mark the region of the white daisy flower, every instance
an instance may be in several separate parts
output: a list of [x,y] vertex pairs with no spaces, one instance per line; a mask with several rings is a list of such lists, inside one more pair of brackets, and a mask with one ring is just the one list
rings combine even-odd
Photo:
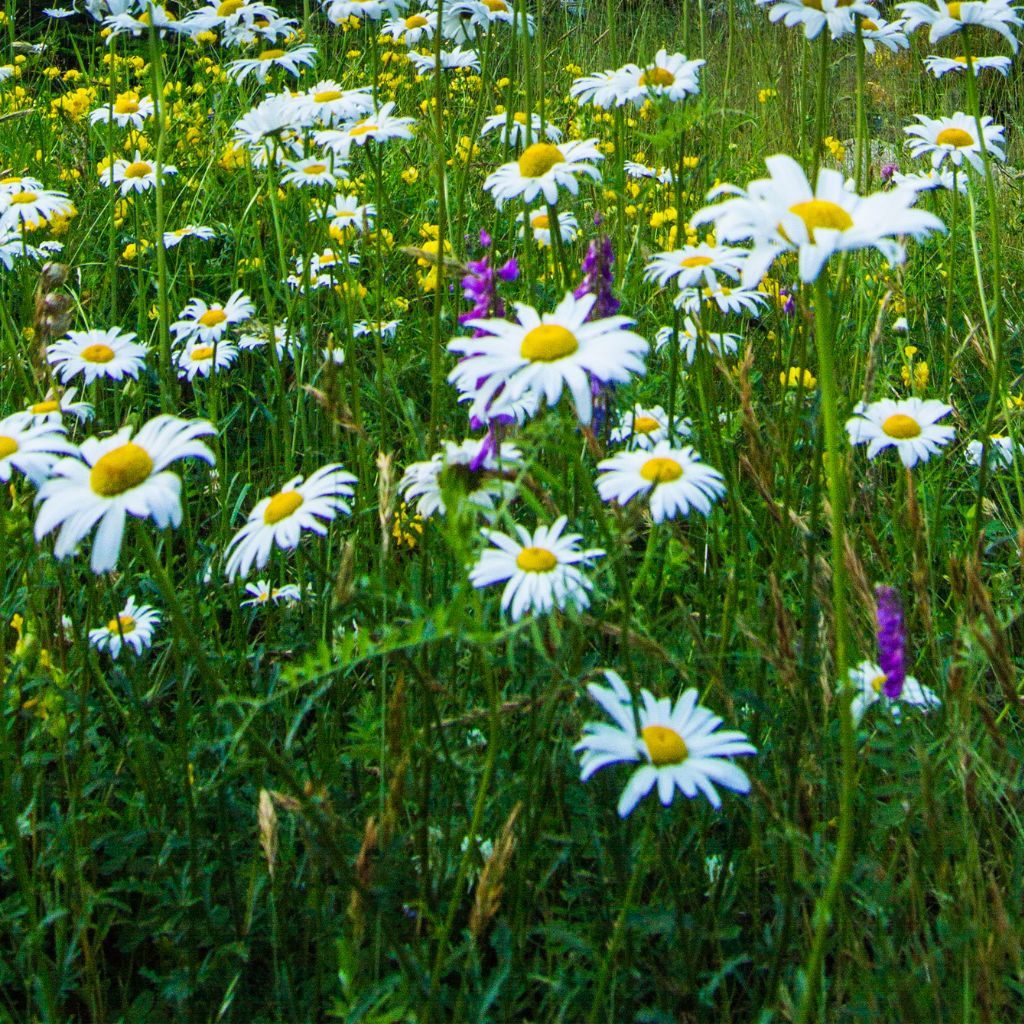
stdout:
[[581,610],[589,606],[588,592],[594,587],[577,566],[586,565],[605,554],[602,549],[579,550],[578,543],[582,538],[577,534],[562,534],[568,519],[562,515],[549,527],[541,526],[532,534],[522,526],[515,526],[519,541],[499,531],[486,529],[481,532],[494,546],[483,551],[470,573],[470,582],[478,589],[502,582],[506,582],[501,601],[501,610],[509,612],[514,622],[530,611],[545,615],[554,609],[563,610],[570,604]]
[[886,681],[886,675],[880,666],[868,660],[863,660],[857,667],[849,669],[849,681],[856,691],[850,706],[854,723],[858,724],[867,710],[878,701],[890,708],[894,721],[900,721],[900,703],[919,708],[924,714],[942,704],[933,690],[920,684],[915,677],[906,676],[899,698],[889,698],[884,694],[883,687]]
[[[361,262],[357,252],[340,253],[328,248],[319,253],[315,253],[309,258],[308,286],[312,289],[332,288],[345,279],[345,264],[356,266]],[[294,260],[294,272],[285,280],[289,286],[300,290],[306,288],[306,263],[304,257],[300,256]]]
[[450,0],[444,4],[441,25],[442,36],[446,39],[461,42],[472,42],[487,32],[490,23],[488,7],[479,0]]
[[198,438],[216,433],[212,425],[204,420],[185,420],[163,414],[145,423],[133,438],[131,427],[124,427],[112,436],[102,440],[92,437],[83,442],[76,457],[63,458],[53,466],[51,477],[43,483],[35,500],[40,504],[34,530],[37,541],[61,526],[53,551],[58,560],[72,554],[94,525],[99,524],[93,544],[90,566],[95,574],[113,570],[118,562],[126,515],[153,519],[159,530],[181,524],[180,477],[165,468],[172,462],[185,458],[197,458],[212,465],[215,456]]
[[338,195],[334,196],[329,204],[317,211],[318,216],[311,213],[310,220],[320,219],[320,217],[329,218],[329,228],[336,232],[354,231],[361,234],[372,232],[377,211],[374,204],[361,202],[357,195]]
[[499,319],[470,320],[464,325],[484,334],[471,338],[457,338],[449,343],[448,350],[465,356],[447,378],[463,392],[475,396],[471,415],[483,419],[495,416],[528,392],[543,396],[550,406],[558,401],[565,385],[571,391],[580,421],[589,426],[592,414],[592,378],[604,383],[627,382],[632,374],[643,375],[648,342],[628,328],[634,321],[620,315],[587,322],[597,296],[589,293],[578,300],[569,292],[552,313],[540,314],[530,306],[516,302],[517,323]]
[[923,400],[916,397],[897,401],[887,399],[869,404],[859,403],[854,410],[855,415],[847,421],[846,428],[852,445],[868,443],[867,456],[871,460],[887,447],[895,447],[902,462],[909,470],[920,461],[925,461],[956,437],[952,427],[937,426],[935,422],[952,412],[952,407],[936,400]]
[[104,28],[108,30],[107,43],[121,34],[130,34],[135,37],[148,34],[155,28],[161,38],[169,34],[190,34],[190,29],[186,22],[180,21],[162,5],[150,1],[140,5],[143,10],[138,18],[131,12],[134,5],[110,4],[112,10],[116,5],[122,9],[103,19]]
[[[542,247],[550,247],[552,242],[552,229],[550,213],[547,208],[537,208],[517,214],[517,219],[524,234],[528,225],[537,244]],[[555,211],[556,229],[563,243],[572,243],[579,233],[578,219],[570,212]]]
[[289,551],[297,546],[304,530],[323,536],[327,534],[327,524],[340,513],[350,514],[348,499],[354,494],[353,485],[357,479],[337,464],[330,464],[318,470],[303,482],[303,476],[292,477],[277,493],[258,502],[250,514],[246,523],[230,542],[225,553],[227,557],[225,569],[229,581],[238,575],[246,576],[253,566],[261,570],[267,563],[274,547]]
[[[988,453],[988,463],[991,468],[1005,469],[1013,465],[1015,446],[1018,456],[1022,450],[1020,444],[1014,445],[1012,438],[1002,435],[991,435],[989,440]],[[969,463],[974,466],[981,466],[983,447],[982,441],[973,440],[968,444],[966,455]]]
[[[661,406],[655,406],[650,409],[636,406],[624,411],[619,417],[617,426],[610,432],[609,438],[612,443],[620,444],[625,443],[632,447],[649,450],[668,438],[668,415]],[[677,421],[676,427],[679,432],[680,425]]]
[[394,139],[410,139],[414,136],[411,128],[416,119],[409,117],[397,117],[392,114],[396,104],[389,101],[377,111],[370,114],[355,124],[343,129],[329,129],[315,132],[313,136],[314,143],[347,161],[353,146],[361,147],[370,141],[384,142]]
[[[689,316],[684,319],[679,331],[679,340],[680,350],[689,365],[694,362],[698,346],[705,346],[710,353],[719,358],[734,355],[737,351],[741,336],[734,333],[703,332]],[[667,326],[659,329],[655,337],[655,350],[659,351],[672,340],[675,327]]]
[[[933,169],[937,169],[946,162],[960,168],[965,160],[977,171],[982,172],[984,168],[981,140],[978,135],[975,117],[958,111],[951,116],[934,119],[919,114],[915,115],[920,123],[904,128],[905,133],[911,137],[906,144],[914,157],[930,156]],[[1003,126],[993,124],[991,116],[982,116],[981,124],[985,149],[990,157],[1001,162],[1005,160]]]
[[[500,143],[519,149],[527,144],[527,115],[522,112],[496,114],[488,117],[484,122],[480,132],[481,137],[493,131],[498,131]],[[530,121],[531,135],[533,139],[545,138],[556,143],[562,139],[562,131],[549,122],[543,122],[539,114],[533,114]]]
[[706,516],[711,512],[711,504],[725,493],[724,479],[721,473],[702,462],[698,453],[690,446],[675,450],[667,440],[661,440],[648,451],[621,452],[598,463],[599,476],[595,484],[602,499],[624,505],[640,494],[646,494],[654,523],[688,514],[693,508]]
[[445,497],[464,500],[483,512],[488,521],[493,520],[493,513],[497,506],[510,500],[516,494],[516,487],[511,478],[523,468],[521,451],[512,444],[491,442],[489,438],[468,439],[460,444],[449,441],[442,441],[443,450],[437,453],[428,461],[413,463],[407,467],[398,488],[406,502],[416,501],[416,513],[425,519],[436,513],[445,514],[447,510]]
[[124,647],[131,647],[138,656],[151,645],[154,631],[161,621],[161,614],[149,605],[137,605],[134,596],[130,596],[122,610],[104,626],[89,630],[89,641],[98,651],[108,650],[112,658],[116,660]]
[[148,96],[140,97],[138,93],[129,90],[116,96],[113,102],[100,107],[90,113],[89,119],[91,124],[107,124],[112,122],[121,127],[132,127],[138,130],[142,129],[146,120],[154,114],[154,101]]
[[293,77],[300,77],[303,67],[310,67],[314,64],[317,52],[312,44],[302,44],[291,49],[285,49],[276,47],[263,50],[254,58],[246,58],[229,62],[224,69],[227,75],[237,83],[241,83],[251,76],[261,83],[266,81],[273,68],[281,68]]
[[355,17],[361,20],[377,21],[386,16],[395,17],[409,6],[407,0],[334,0],[333,4],[325,4],[328,19],[335,24],[339,24],[351,17]]
[[[295,353],[301,346],[301,338],[290,326],[286,321],[274,326],[273,331],[275,353],[279,360],[293,357]],[[238,343],[239,349],[248,351],[266,346],[270,340],[268,328],[261,326],[257,330],[242,334],[239,339]]]
[[[967,67],[967,60],[966,56],[945,57],[934,55],[924,57],[924,67],[937,79],[948,73],[965,71]],[[975,75],[981,70],[992,69],[1007,78],[1012,62],[1011,58],[1003,56],[993,56],[989,57],[975,57],[971,60]]]
[[48,363],[55,368],[62,383],[66,384],[77,375],[82,374],[84,383],[89,384],[101,377],[119,380],[126,376],[136,379],[146,360],[147,348],[135,343],[136,334],[132,332],[122,334],[119,327],[105,329],[92,329],[84,331],[70,330],[66,337],[47,347],[46,352]]
[[882,18],[874,19],[864,17],[860,20],[861,36],[865,50],[868,54],[873,55],[876,51],[876,44],[881,44],[894,53],[901,49],[908,49],[909,41],[904,29],[903,21],[888,22]]
[[389,321],[358,321],[352,324],[352,336],[357,338],[364,336],[374,336],[379,334],[383,338],[394,339],[401,321],[395,320]]
[[268,96],[236,121],[232,129],[232,140],[243,147],[250,153],[254,167],[265,167],[272,159],[276,162],[287,157],[289,152],[297,157],[302,155],[302,145],[296,133],[311,122],[311,117],[307,116],[302,103],[288,93]]
[[282,178],[282,184],[291,184],[301,187],[313,187],[327,185],[333,188],[337,186],[339,180],[349,177],[342,167],[336,165],[333,158],[322,158],[313,156],[298,160],[283,160],[285,172]]
[[771,177],[751,182],[746,191],[727,185],[714,189],[708,196],[731,195],[723,202],[703,209],[691,218],[692,225],[714,223],[717,237],[725,242],[752,240],[754,247],[743,269],[742,282],[746,288],[759,282],[773,261],[783,252],[798,251],[801,281],[814,282],[828,258],[836,252],[873,247],[892,265],[901,264],[905,251],[893,236],[908,235],[919,239],[932,230],[945,230],[940,220],[931,213],[911,208],[918,194],[901,188],[860,198],[839,171],[824,167],[819,171],[816,189],[812,189],[801,167],[790,156],[776,155],[765,160]]
[[770,6],[769,20],[774,23],[781,20],[786,27],[803,26],[806,39],[816,38],[827,25],[832,39],[855,33],[855,17],[877,20],[881,17],[877,9],[862,0],[774,0],[756,0],[759,6]]
[[296,105],[305,113],[304,119],[310,124],[316,124],[328,127],[364,117],[374,111],[374,104],[370,87],[344,88],[336,80],[328,79],[319,82],[295,98]]
[[191,381],[197,376],[208,377],[215,371],[219,374],[231,367],[237,359],[239,348],[227,338],[214,342],[190,341],[177,356],[178,372],[179,378]]
[[[141,193],[156,187],[156,164],[143,159],[140,151],[136,149],[133,161],[120,159],[115,160],[112,165],[103,172],[101,178],[106,184],[118,185],[121,196],[126,196],[130,193]],[[176,166],[164,164],[162,168],[164,176],[177,174]]]
[[586,175],[598,182],[601,177],[600,172],[592,162],[604,159],[597,147],[596,138],[582,141],[576,140],[563,143],[537,142],[526,148],[517,160],[501,166],[485,179],[484,188],[492,194],[499,209],[507,200],[521,197],[527,205],[542,195],[547,203],[554,205],[562,188],[575,195],[579,192],[579,176]]
[[729,314],[745,313],[752,316],[757,315],[768,303],[764,294],[749,287],[732,288],[722,284],[711,288],[695,289],[681,289],[673,301],[673,305],[691,315],[699,315],[705,305],[714,305],[720,312]]
[[899,187],[911,189],[920,192],[930,191],[943,189],[951,192],[955,187],[958,192],[966,194],[968,190],[967,174],[955,174],[953,170],[948,168],[937,169],[931,168],[924,172],[907,174],[899,172],[894,173],[892,181]]
[[209,240],[217,236],[212,228],[199,225],[187,225],[185,227],[165,232],[163,236],[163,245],[165,249],[174,249],[186,238],[193,237],[203,240]]
[[252,596],[248,599],[240,602],[240,607],[247,607],[260,606],[270,603],[276,604],[282,602],[293,604],[301,601],[301,590],[297,585],[287,584],[280,587],[272,587],[267,580],[259,580],[254,583],[245,584],[245,591]]
[[47,419],[61,422],[64,415],[72,416],[80,422],[84,422],[92,418],[94,411],[92,404],[84,401],[76,402],[77,388],[70,388],[60,394],[56,394],[52,388],[46,398],[39,402],[29,405],[24,411],[36,421],[43,419]]
[[58,191],[39,188],[19,187],[23,183],[0,191],[0,235],[12,229],[21,231],[26,224],[38,224],[49,220],[55,216],[68,216],[75,208],[66,193]]
[[170,325],[170,332],[174,335],[175,343],[179,345],[192,341],[205,344],[214,344],[221,340],[230,328],[251,318],[255,312],[255,307],[251,299],[237,288],[226,302],[209,304],[201,299],[193,297],[182,312],[181,318]]
[[407,17],[399,16],[390,20],[384,24],[382,32],[390,36],[397,41],[402,41],[410,48],[417,45],[422,41],[432,40],[436,28],[437,20],[437,13],[424,11],[414,13]]
[[[442,70],[455,70],[463,68],[469,68],[480,71],[480,59],[478,53],[474,50],[463,50],[460,46],[456,46],[450,51],[440,50],[440,66]],[[419,75],[427,75],[433,73],[435,66],[435,57],[433,53],[410,52],[409,60]]]
[[11,480],[12,470],[18,470],[36,486],[48,476],[60,456],[67,455],[76,451],[75,446],[65,438],[65,427],[58,421],[47,418],[40,421],[30,414],[22,412],[0,419],[0,482],[6,484]]
[[598,72],[575,79],[570,87],[570,96],[576,99],[580,106],[592,105],[600,109],[607,109],[612,106],[621,106],[628,102],[634,91],[638,75],[631,72],[630,67]]
[[704,243],[675,250],[657,253],[648,261],[644,275],[645,280],[654,282],[663,287],[674,279],[679,288],[697,288],[701,287],[716,288],[719,274],[736,281],[740,278],[743,265],[748,254],[745,250],[727,246],[709,245]]
[[618,672],[605,671],[608,688],[591,683],[587,693],[612,718],[614,725],[590,722],[585,725],[582,740],[573,748],[581,757],[581,779],[586,782],[596,771],[616,763],[640,763],[622,793],[617,807],[620,817],[626,817],[656,785],[661,805],[670,806],[677,788],[690,800],[701,791],[716,810],[722,805],[715,785],[746,795],[750,789],[749,778],[730,758],[757,754],[742,731],[718,731],[723,720],[698,703],[698,690],[688,688],[674,704],[667,698],[657,699],[649,690],[641,689],[638,706],[634,711],[632,695]]
[[934,43],[969,26],[979,26],[998,32],[1010,45],[1015,54],[1018,49],[1018,43],[1013,30],[1023,24],[1017,13],[1017,9],[1006,0],[963,0],[952,0],[948,3],[943,0],[935,0],[935,6],[916,1],[897,4],[897,8],[901,13],[908,32],[914,32],[918,27],[929,26],[929,43]]

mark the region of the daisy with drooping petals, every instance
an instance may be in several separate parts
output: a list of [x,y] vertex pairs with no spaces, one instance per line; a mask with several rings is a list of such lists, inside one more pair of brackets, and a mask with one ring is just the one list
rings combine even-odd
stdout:
[[347,499],[353,497],[356,478],[337,464],[330,464],[318,470],[303,482],[303,476],[293,477],[276,493],[259,501],[250,514],[246,523],[228,545],[225,569],[228,579],[247,575],[253,566],[260,569],[266,565],[274,546],[289,551],[297,546],[304,530],[323,536],[327,534],[327,525],[340,513],[349,514],[351,509]]
[[197,340],[189,342],[177,357],[178,377],[192,381],[196,376],[209,377],[215,370],[218,375],[232,366],[237,359],[238,347],[228,339],[222,339],[218,342],[210,343]]
[[[649,410],[638,406],[621,413],[617,426],[610,432],[610,441],[614,443],[628,443],[630,447],[648,450],[668,438],[668,417],[662,406],[655,406]],[[677,431],[680,425],[677,421]]]
[[718,276],[723,275],[733,280],[739,280],[743,264],[748,255],[746,251],[736,247],[700,244],[675,250],[657,253],[648,261],[644,274],[644,279],[664,286],[674,279],[680,289],[702,287],[715,288],[718,284]]
[[949,0],[935,0],[935,6],[915,0],[898,4],[897,8],[901,13],[908,32],[915,31],[918,27],[929,26],[929,42],[934,43],[969,26],[975,25],[998,32],[1009,44],[1015,54],[1019,48],[1014,29],[1024,24],[1017,13],[1017,9],[1006,0]]
[[[440,50],[440,66],[442,70],[455,70],[467,68],[480,71],[480,61],[479,54],[474,50],[463,50],[461,46],[456,46],[450,51]],[[415,68],[418,75],[424,76],[432,73],[436,67],[434,53],[428,53],[410,52],[409,61]]]
[[280,587],[272,587],[267,580],[259,580],[254,583],[247,583],[244,591],[253,596],[249,599],[240,602],[240,607],[253,607],[273,603],[286,602],[293,605],[301,600],[301,590],[297,585],[287,584]]
[[592,378],[604,383],[628,381],[632,374],[643,375],[648,343],[637,334],[627,329],[634,321],[620,315],[587,321],[597,297],[590,292],[578,300],[569,292],[552,313],[540,314],[530,306],[516,302],[517,323],[501,319],[470,320],[464,325],[481,333],[475,338],[457,338],[449,343],[448,350],[465,356],[447,378],[463,392],[474,395],[471,416],[488,421],[527,393],[543,396],[549,405],[557,403],[566,385],[572,393],[580,421],[586,426],[591,422],[593,399]]
[[516,486],[510,478],[522,469],[521,451],[513,444],[492,442],[490,438],[467,440],[459,444],[449,441],[442,442],[443,448],[428,461],[413,463],[407,467],[398,488],[406,502],[416,501],[416,513],[425,519],[437,512],[443,515],[447,512],[445,497],[461,499],[480,510],[490,522],[496,506],[516,495]]
[[[130,193],[142,193],[156,187],[156,164],[143,159],[140,151],[136,150],[133,161],[121,159],[115,160],[112,165],[100,175],[106,184],[119,185],[120,194],[125,197]],[[165,175],[173,175],[178,172],[175,166],[164,164],[161,171]]]
[[83,423],[94,416],[94,408],[91,403],[76,401],[77,388],[71,388],[58,395],[52,388],[45,399],[27,406],[24,412],[35,420],[48,419],[60,422],[65,414],[71,416]]
[[703,463],[693,447],[674,449],[667,440],[661,440],[648,451],[621,452],[598,463],[597,489],[602,499],[625,505],[639,494],[646,494],[654,523],[688,514],[693,508],[706,516],[711,512],[711,503],[726,493],[722,473]]
[[575,196],[579,190],[579,177],[585,174],[597,182],[602,176],[592,161],[604,160],[597,146],[597,139],[567,141],[563,143],[537,142],[526,148],[517,160],[501,166],[485,179],[484,190],[491,192],[499,209],[507,200],[521,197],[528,205],[541,195],[548,204],[555,204],[560,190],[565,189]]
[[46,478],[59,457],[76,451],[75,446],[66,439],[64,425],[46,418],[41,423],[29,413],[17,413],[0,420],[0,483],[9,483],[13,470],[21,471],[32,483],[37,485]]
[[62,383],[66,384],[80,373],[86,385],[101,377],[119,380],[126,376],[136,378],[146,361],[147,348],[134,342],[136,335],[133,331],[122,334],[120,328],[115,327],[104,330],[69,331],[66,337],[47,347],[47,362],[55,368]]
[[874,55],[876,51],[876,44],[881,44],[894,53],[901,49],[908,49],[909,41],[904,29],[905,27],[902,21],[889,22],[881,18],[874,19],[868,18],[862,18],[860,22],[861,36],[865,51],[870,55]]
[[910,190],[897,189],[860,198],[838,170],[820,168],[816,187],[813,191],[801,167],[790,156],[778,155],[766,159],[770,178],[752,181],[746,191],[727,184],[709,192],[709,198],[730,195],[724,202],[702,209],[690,219],[693,226],[714,222],[717,238],[727,242],[751,240],[754,246],[742,271],[742,284],[747,288],[759,282],[773,261],[785,251],[799,252],[799,274],[804,283],[814,281],[832,253],[875,247],[892,266],[903,262],[904,250],[894,236],[909,235],[919,239],[931,231],[944,230],[942,222],[931,213],[911,208],[918,194]]
[[231,326],[245,322],[254,315],[255,307],[251,299],[237,288],[226,302],[209,304],[198,298],[192,298],[183,311],[180,319],[170,325],[170,331],[174,336],[176,345],[194,341],[210,345],[221,340]]
[[643,797],[656,786],[661,805],[670,806],[677,788],[690,800],[701,791],[716,810],[722,805],[715,785],[746,795],[751,787],[746,773],[733,763],[730,758],[757,754],[744,733],[737,731],[718,731],[723,720],[698,703],[698,690],[687,689],[674,704],[667,698],[658,699],[646,689],[640,690],[638,707],[634,712],[633,699],[622,677],[608,669],[604,674],[609,686],[588,685],[589,696],[612,718],[614,724],[586,723],[582,739],[573,749],[581,756],[581,780],[586,781],[597,771],[612,764],[641,762],[621,795],[617,809],[621,818],[629,815]]
[[154,630],[161,620],[161,614],[149,605],[137,605],[134,597],[130,596],[122,610],[104,626],[89,630],[89,641],[98,651],[108,650],[112,658],[116,661],[123,647],[131,647],[138,656],[151,645]]
[[[963,56],[945,57],[935,55],[925,56],[923,63],[926,69],[937,79],[951,72],[961,72],[967,70],[967,58]],[[1013,60],[1004,56],[993,56],[991,57],[972,57],[972,68],[975,74],[982,70],[993,69],[1007,78]]]
[[[542,247],[550,247],[552,239],[552,226],[551,215],[545,207],[532,210],[527,210],[516,217],[525,232],[528,225],[531,230],[535,241]],[[570,212],[555,211],[555,229],[563,242],[570,243],[575,239],[579,231],[579,225],[575,216]]]
[[846,428],[852,445],[868,443],[867,456],[871,460],[887,447],[895,447],[902,462],[909,470],[920,461],[925,461],[956,437],[953,427],[937,426],[937,421],[951,412],[952,407],[936,400],[910,398],[897,401],[888,399],[869,404],[859,403],[854,410],[855,415],[847,421]]
[[[502,144],[519,148],[526,145],[527,137],[527,115],[522,112],[496,114],[488,117],[481,128],[480,137],[497,130]],[[536,140],[544,137],[557,144],[562,138],[562,131],[549,122],[543,122],[539,114],[533,114],[530,123],[531,137]]]
[[513,621],[517,621],[528,611],[546,614],[554,609],[563,610],[570,604],[581,610],[589,606],[588,593],[594,586],[576,566],[587,564],[606,553],[601,549],[579,550],[578,543],[582,538],[577,534],[562,534],[568,519],[563,515],[549,527],[541,526],[532,534],[522,526],[515,527],[519,541],[499,531],[486,529],[481,532],[494,546],[483,551],[470,573],[470,581],[474,587],[481,588],[502,582],[506,583],[501,600],[501,610],[509,612]]
[[224,69],[228,76],[238,83],[242,83],[245,79],[251,76],[261,83],[265,82],[273,68],[281,68],[293,77],[299,77],[302,73],[302,68],[312,66],[316,57],[316,48],[310,44],[303,44],[289,50],[275,47],[261,51],[255,58],[246,58],[229,62]]
[[131,427],[124,427],[115,434],[102,440],[92,437],[83,442],[76,457],[63,458],[53,466],[51,477],[42,484],[36,499],[40,506],[34,527],[37,542],[59,526],[60,530],[53,551],[58,560],[71,555],[96,523],[100,523],[92,546],[91,569],[98,574],[115,569],[120,551],[126,515],[153,519],[159,529],[181,524],[180,477],[165,468],[176,460],[193,457],[213,465],[214,453],[197,439],[216,432],[207,420],[188,421],[162,414],[147,422],[134,436]]
[[941,701],[933,690],[920,684],[916,677],[906,676],[899,697],[891,698],[885,695],[883,689],[887,676],[880,666],[866,659],[854,668],[849,669],[849,680],[855,691],[850,707],[854,723],[858,725],[867,709],[880,701],[890,708],[894,721],[900,721],[900,703],[919,708],[925,713],[941,705]]
[[915,115],[920,123],[903,129],[911,137],[906,143],[914,157],[930,156],[932,167],[936,169],[947,162],[959,168],[965,160],[976,170],[980,172],[984,169],[982,143],[989,156],[1001,162],[1005,160],[1003,126],[993,124],[991,116],[981,117],[982,139],[978,136],[976,121],[973,116],[959,112],[951,116],[934,119],[919,114]]

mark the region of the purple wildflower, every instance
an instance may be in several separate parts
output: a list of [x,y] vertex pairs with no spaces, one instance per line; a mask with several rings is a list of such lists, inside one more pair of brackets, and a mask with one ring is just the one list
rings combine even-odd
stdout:
[[582,265],[583,278],[573,295],[578,299],[587,294],[593,294],[597,297],[588,319],[600,319],[615,315],[622,304],[615,297],[612,290],[614,258],[610,236],[602,235],[590,243]]
[[888,183],[899,170],[899,165],[894,163],[886,163],[881,169],[881,180],[883,184]]
[[[463,324],[474,319],[500,318],[505,316],[505,305],[497,293],[496,278],[506,282],[514,281],[518,276],[518,266],[515,260],[511,259],[497,269],[493,267],[489,253],[485,253],[481,259],[467,263],[467,273],[462,280],[464,297],[473,303],[472,309],[458,316],[459,323]],[[480,231],[480,243],[485,250],[491,246],[491,237],[484,231]],[[478,329],[474,333],[475,337],[486,334]]]
[[901,695],[906,677],[905,653],[906,649],[906,633],[902,607],[899,596],[895,589],[887,586],[876,586],[876,606],[877,634],[879,652],[879,663],[885,675],[883,690],[886,697],[896,700]]

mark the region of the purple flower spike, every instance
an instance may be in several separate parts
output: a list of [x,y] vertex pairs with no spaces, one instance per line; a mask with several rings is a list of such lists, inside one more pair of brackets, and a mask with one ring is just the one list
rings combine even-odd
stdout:
[[[518,266],[513,258],[496,270],[492,264],[489,254],[485,253],[481,260],[471,261],[467,264],[467,272],[461,282],[465,298],[473,303],[472,308],[458,317],[459,323],[464,324],[471,320],[495,317],[500,318],[505,315],[505,307],[496,290],[496,278],[506,282],[514,281],[518,275]],[[480,243],[486,250],[491,244],[492,240],[485,231],[480,231]],[[476,329],[473,336],[480,336],[486,333]]]
[[899,596],[894,588],[878,585],[875,589],[877,630],[879,653],[879,663],[885,675],[883,690],[885,696],[891,699],[898,699],[902,692],[906,676],[905,654],[906,650],[906,633],[902,607]]
[[886,163],[881,169],[881,179],[883,183],[888,183],[899,170],[899,165],[894,163]]
[[573,295],[578,299],[587,294],[595,294],[597,297],[588,319],[599,319],[612,316],[619,310],[621,303],[615,297],[612,290],[614,258],[610,236],[604,235],[590,242],[582,266],[583,278]]

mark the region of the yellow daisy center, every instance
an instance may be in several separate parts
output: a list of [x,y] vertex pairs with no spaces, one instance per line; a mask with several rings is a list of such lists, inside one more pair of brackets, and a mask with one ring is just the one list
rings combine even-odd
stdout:
[[490,12],[504,12],[508,11],[508,4],[503,0],[483,0],[483,2]]
[[125,168],[124,177],[130,179],[144,178],[152,172],[152,165],[145,161],[136,161],[131,163]]
[[87,362],[104,364],[113,360],[115,356],[114,350],[108,345],[101,343],[95,343],[84,348],[80,353],[80,358]]
[[662,457],[655,457],[646,461],[640,469],[640,474],[642,478],[656,485],[677,480],[683,475],[683,468],[673,459]]
[[571,331],[557,324],[542,324],[530,330],[523,338],[520,351],[522,357],[531,361],[552,362],[566,357],[576,352],[579,346],[577,338]]
[[946,145],[958,148],[968,147],[974,144],[974,139],[968,132],[960,128],[950,127],[939,132],[936,138],[936,144],[941,145]]
[[265,524],[273,525],[290,516],[303,504],[304,498],[299,492],[294,491],[279,492],[272,496],[263,516]]
[[357,125],[350,129],[349,133],[351,137],[360,137],[374,131],[380,130],[377,124],[369,122],[365,122]]
[[263,51],[259,54],[257,59],[261,61],[270,61],[278,59],[284,56],[286,51],[282,49],[271,48]]
[[211,308],[205,312],[198,318],[198,322],[206,327],[217,327],[228,319],[226,313],[220,308]]
[[812,199],[797,203],[789,208],[789,212],[800,218],[804,222],[811,242],[815,241],[814,229],[821,228],[842,231],[850,229],[853,225],[853,221],[847,211],[837,204],[828,200]]
[[196,346],[191,350],[190,357],[194,362],[208,361],[213,357],[214,351],[213,346],[207,345]]
[[139,108],[139,104],[138,97],[132,93],[126,93],[118,96],[113,109],[116,114],[133,114],[138,112]]
[[953,1],[947,5],[948,16],[955,20],[960,20],[961,16],[961,2],[958,0]]
[[519,569],[525,572],[540,573],[546,573],[552,571],[558,563],[556,556],[550,551],[544,548],[531,546],[523,549],[516,558],[516,564]]
[[97,460],[90,473],[90,485],[93,492],[102,497],[115,497],[143,483],[152,473],[154,466],[153,460],[147,451],[137,444],[130,442],[107,453]]
[[518,168],[521,175],[528,178],[538,178],[550,171],[556,165],[565,161],[565,157],[555,145],[548,143],[534,143],[525,150],[518,159]]
[[708,256],[700,255],[695,255],[683,258],[680,262],[680,266],[684,268],[695,268],[707,266],[713,264],[714,260]]
[[315,103],[326,103],[335,101],[342,98],[343,94],[340,90],[330,89],[316,92],[313,97]]
[[865,18],[861,20],[860,26],[863,31],[872,31],[876,32],[880,29],[876,22],[869,18]]
[[23,191],[10,196],[10,203],[13,205],[20,205],[29,204],[35,202],[38,197],[36,193],[31,191]]
[[54,412],[59,411],[60,407],[59,402],[55,400],[51,400],[33,404],[29,407],[29,411],[36,415],[42,415]]
[[652,764],[658,767],[683,763],[689,755],[688,747],[680,734],[670,727],[657,725],[648,725],[641,730],[641,735],[646,746]]
[[326,164],[322,163],[315,163],[306,166],[303,170],[303,173],[310,176],[318,175],[324,173],[328,169]]
[[657,419],[651,416],[645,415],[635,416],[633,423],[633,429],[635,433],[648,434],[654,432],[659,429],[660,425]]
[[5,435],[0,435],[0,459],[5,459],[11,456],[19,449],[19,445],[17,441],[9,436]]
[[967,62],[966,56],[956,56],[949,58],[959,64],[966,66]]
[[216,13],[218,17],[228,17],[236,12],[244,5],[242,0],[223,0],[218,7]]
[[125,614],[120,614],[114,619],[110,620],[107,627],[109,632],[115,635],[133,633],[136,627],[136,621],[132,616]]
[[919,423],[911,417],[903,414],[895,414],[888,417],[882,424],[882,431],[889,436],[896,439],[911,439],[919,436],[922,432]]
[[536,214],[531,220],[531,226],[536,229],[545,230],[549,228],[550,224],[550,220],[548,214]]
[[425,27],[429,24],[427,18],[419,14],[415,14],[405,19],[404,24],[406,29],[413,29]]
[[526,125],[526,114],[523,112],[514,112],[512,119],[515,123],[522,125]]
[[883,686],[887,678],[885,674],[880,674],[873,677],[869,683],[876,694],[880,694]]
[[642,87],[668,87],[674,84],[675,80],[675,75],[667,69],[659,66],[643,71],[637,83]]

